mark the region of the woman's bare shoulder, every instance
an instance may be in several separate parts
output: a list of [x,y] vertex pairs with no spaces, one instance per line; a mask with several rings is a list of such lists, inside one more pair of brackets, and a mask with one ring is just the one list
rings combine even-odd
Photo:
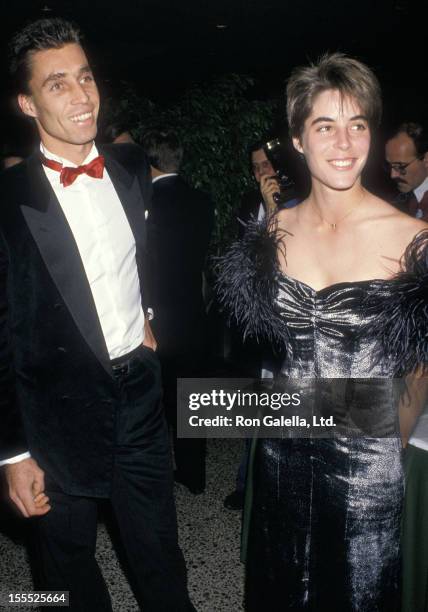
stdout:
[[389,232],[393,232],[401,235],[404,239],[407,235],[409,242],[420,230],[428,229],[428,223],[419,219],[417,219],[399,210],[395,207],[387,202],[375,196],[372,195],[369,203],[372,211],[371,220],[381,223],[379,227]]
[[296,222],[296,216],[297,208],[303,206],[303,203],[291,208],[285,208],[280,210],[275,214],[273,218],[278,226],[282,229],[286,230],[290,230]]
[[428,224],[421,220],[412,217],[407,214],[400,211],[380,198],[373,196],[371,202],[372,207],[367,219],[369,222],[366,226],[378,244],[383,245],[384,249],[389,252],[393,252],[396,257],[400,258],[408,246],[421,231],[428,230]]

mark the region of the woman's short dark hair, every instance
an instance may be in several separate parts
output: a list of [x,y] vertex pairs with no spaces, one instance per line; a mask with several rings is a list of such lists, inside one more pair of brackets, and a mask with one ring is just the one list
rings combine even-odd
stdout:
[[13,80],[13,86],[16,93],[30,94],[29,86],[29,82],[31,78],[31,61],[32,55],[38,51],[62,48],[64,45],[72,43],[81,44],[82,39],[82,35],[78,27],[74,24],[61,18],[50,18],[38,20],[27,25],[13,36],[9,46],[10,62],[10,73]]
[[379,124],[382,111],[382,103],[380,86],[376,77],[370,68],[363,63],[339,52],[322,56],[317,63],[313,63],[308,66],[296,68],[292,73],[287,84],[287,115],[291,137],[300,137],[303,131],[305,121],[311,114],[316,97],[321,93],[327,90],[338,90],[342,96],[353,98],[359,105],[363,114],[367,117],[370,127],[375,129]]

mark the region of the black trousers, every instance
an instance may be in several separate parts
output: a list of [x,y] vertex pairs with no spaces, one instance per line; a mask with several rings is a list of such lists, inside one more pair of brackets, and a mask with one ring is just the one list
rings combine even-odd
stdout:
[[[188,612],[194,610],[187,593],[185,562],[177,542],[177,529],[173,490],[171,456],[165,420],[160,404],[160,368],[157,354],[143,346],[125,369],[117,377],[120,393],[116,416],[116,437],[114,471],[110,500],[128,562],[137,601],[144,612]],[[112,609],[109,594],[94,555],[96,542],[97,518],[97,499],[71,496],[62,491],[59,484],[48,480],[46,488],[52,507],[49,513],[35,520],[38,581],[37,589],[46,590],[70,590],[70,610],[81,612],[104,612]]]
[[206,438],[189,439],[177,437],[177,378],[196,378],[206,373],[201,371],[201,365],[204,361],[204,354],[199,352],[170,355],[160,355],[162,370],[163,392],[163,402],[168,423],[172,430],[175,461],[179,480],[185,485],[203,490],[206,484]]

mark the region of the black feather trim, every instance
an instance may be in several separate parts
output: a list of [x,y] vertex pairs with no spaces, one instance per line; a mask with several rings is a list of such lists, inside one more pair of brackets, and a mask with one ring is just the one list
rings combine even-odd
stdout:
[[375,356],[375,361],[387,359],[393,361],[395,376],[402,376],[413,371],[417,368],[421,368],[426,372],[428,368],[428,230],[422,230],[417,234],[404,253],[402,265],[402,269],[392,280],[381,283],[370,293],[365,303],[366,311],[370,318],[370,322],[362,331],[363,335],[368,334],[379,339]]
[[276,304],[278,292],[278,279],[279,275],[277,254],[279,249],[284,250],[283,236],[288,232],[278,229],[275,217],[258,222],[254,219],[249,221],[243,238],[233,243],[223,256],[216,258],[215,264],[217,293],[222,306],[243,330],[244,337],[255,337],[258,341],[267,340],[274,346],[287,344],[290,350],[290,339],[287,326]]

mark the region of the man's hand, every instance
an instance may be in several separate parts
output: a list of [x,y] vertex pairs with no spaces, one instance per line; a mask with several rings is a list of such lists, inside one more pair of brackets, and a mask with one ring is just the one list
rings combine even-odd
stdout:
[[5,467],[5,474],[8,485],[9,493],[10,498],[18,508],[24,517],[40,516],[46,514],[52,508],[49,504],[49,499],[44,492],[44,473],[39,467],[35,460],[31,458],[28,458],[13,464],[7,464]]
[[267,214],[268,216],[277,210],[277,205],[273,198],[274,193],[280,193],[279,185],[278,184],[278,180],[274,177],[266,175],[262,175],[260,181],[260,190],[264,201],[266,206]]
[[154,336],[149,322],[147,318],[145,320],[144,327],[145,333],[144,337],[143,346],[145,346],[153,350],[154,351],[156,351],[157,347],[157,343]]

